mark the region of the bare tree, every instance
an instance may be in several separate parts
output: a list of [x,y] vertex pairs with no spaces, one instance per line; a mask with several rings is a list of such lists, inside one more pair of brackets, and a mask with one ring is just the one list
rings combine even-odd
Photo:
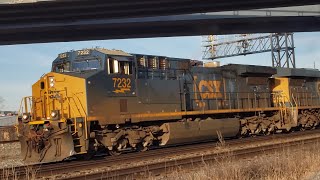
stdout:
[[0,96],[0,110],[5,107],[4,106],[5,99]]

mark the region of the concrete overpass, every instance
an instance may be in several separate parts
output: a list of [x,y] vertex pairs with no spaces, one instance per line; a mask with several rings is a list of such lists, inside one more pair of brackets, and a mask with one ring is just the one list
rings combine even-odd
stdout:
[[[215,34],[280,32],[288,31],[297,32],[320,31],[320,5],[298,7],[267,9],[248,10],[248,9],[264,7],[277,7],[306,4],[311,4],[318,3],[319,0],[300,1],[288,0],[265,0],[259,1],[253,0],[249,1],[229,0],[220,1],[204,0],[199,3],[195,3],[191,0],[177,0],[173,1],[167,0],[135,0],[114,1],[84,0],[66,0],[62,1],[55,1],[21,4],[0,4],[0,45],[11,44],[66,41],[127,38],[181,36]],[[208,11],[212,13],[203,13]]]
[[[52,21],[63,20],[68,21],[68,17],[73,20],[106,18],[104,19],[123,18],[145,17],[158,16],[163,16],[187,14],[226,11],[258,9],[294,6],[311,5],[320,4],[320,0],[240,0],[203,0],[199,1],[189,0],[54,0],[49,1],[35,1],[35,3],[11,4],[4,4],[0,5],[0,18],[1,22],[5,21],[9,22],[16,21],[25,21],[34,23],[40,21]],[[22,0],[11,0],[11,2],[25,2]]]

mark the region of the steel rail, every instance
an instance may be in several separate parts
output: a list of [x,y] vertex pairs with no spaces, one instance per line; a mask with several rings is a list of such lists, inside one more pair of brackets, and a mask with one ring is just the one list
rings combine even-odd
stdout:
[[[220,158],[221,159],[231,156],[229,152],[224,153],[199,156],[171,161],[156,163],[144,165],[131,167],[109,171],[103,173],[103,172],[88,174],[79,176],[64,178],[62,179],[67,180],[72,180],[83,179],[90,180],[113,179],[123,179],[134,178],[132,179],[146,178],[150,177],[149,174],[154,176],[159,175],[162,173],[169,173],[181,167],[186,168],[186,166],[193,167],[200,164],[207,162],[214,161]],[[233,157],[243,158],[246,157],[251,157],[260,153],[273,152],[277,150],[282,149],[288,147],[292,147],[300,145],[303,141],[304,145],[311,144],[315,142],[319,142],[319,138],[315,139],[317,140],[313,140],[301,141],[292,143],[276,145],[272,145],[261,148],[262,147],[256,147],[248,149],[240,150],[231,153]]]
[[[174,155],[186,153],[198,153],[203,151],[212,149],[216,148],[216,144],[211,142],[207,143],[195,144],[183,146],[177,146],[165,148],[155,149],[150,151],[138,153],[132,153],[124,154],[120,156],[108,156],[102,159],[97,159],[89,161],[71,161],[56,163],[43,164],[31,166],[20,166],[15,168],[15,175],[11,174],[9,178],[14,176],[18,176],[22,178],[26,177],[26,170],[31,168],[37,171],[37,177],[43,177],[56,174],[67,173],[71,171],[70,167],[74,171],[86,170],[89,167],[104,167],[111,166],[117,164],[127,164],[134,163],[143,159],[147,161],[155,157],[160,159],[162,157],[166,157],[170,155]],[[240,146],[244,144],[263,142],[274,140],[290,138],[302,136],[306,136],[314,134],[319,134],[320,130],[316,130],[312,131],[298,132],[290,134],[278,134],[270,136],[261,136],[252,138],[236,139],[226,141],[226,146]],[[6,170],[7,169],[0,170],[0,178],[7,172],[12,172],[11,168]]]
[[76,180],[83,179],[90,180],[113,179],[123,179],[134,178],[132,179],[147,178],[151,176],[149,175],[155,176],[160,175],[163,173],[169,173],[179,168],[185,168],[190,167],[194,168],[195,166],[203,163],[207,163],[219,159],[223,159],[230,156],[240,158],[252,157],[252,156],[267,152],[269,153],[286,148],[297,146],[303,144],[304,146],[315,143],[320,141],[320,138],[316,138],[314,139],[310,139],[287,143],[273,145],[269,145],[261,147],[254,147],[247,149],[235,150],[237,151],[219,153],[215,154],[201,155],[181,159],[177,159],[168,161],[129,167],[119,169],[103,172],[96,172],[88,174],[75,176],[74,177],[60,178],[66,180]]
[[12,143],[19,142],[19,140],[11,140],[9,141],[0,141],[0,144],[8,144]]

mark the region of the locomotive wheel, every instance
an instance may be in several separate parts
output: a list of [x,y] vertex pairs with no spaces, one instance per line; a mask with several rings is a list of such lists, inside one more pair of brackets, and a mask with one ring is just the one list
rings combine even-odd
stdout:
[[148,147],[145,147],[141,144],[137,144],[137,151],[140,152],[144,152],[148,150]]
[[121,155],[121,152],[117,150],[113,149],[114,150],[110,150],[108,151],[111,156],[116,156]]
[[263,135],[267,136],[271,134],[271,132],[269,131],[265,131],[267,132],[263,132]]
[[76,157],[81,160],[85,160],[86,161],[92,159],[96,153],[93,151],[91,151],[85,154],[79,155]]

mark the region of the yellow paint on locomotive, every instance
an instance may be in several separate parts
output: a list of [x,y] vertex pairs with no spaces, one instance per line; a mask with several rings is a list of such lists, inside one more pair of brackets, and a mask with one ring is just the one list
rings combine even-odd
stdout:
[[[201,93],[200,95],[202,99],[209,99],[218,98],[222,98],[222,93],[220,92],[221,82],[222,81],[210,80],[201,80],[199,83],[199,92]],[[204,91],[202,90],[205,89]]]
[[275,101],[289,102],[290,100],[290,93],[289,80],[291,79],[282,77],[280,78],[276,78],[272,79],[271,84],[272,92],[276,94],[277,94],[281,95],[273,98],[275,104],[277,102]]
[[209,99],[223,98],[223,95],[220,90],[221,88],[221,81],[217,80],[202,80],[197,84],[196,85],[198,77],[196,76],[194,76],[194,85],[193,83],[194,97],[195,101],[201,109],[202,108],[206,106],[206,103],[203,101],[201,100]]
[[[32,87],[32,106],[28,108],[29,104],[25,102],[24,112],[30,115],[28,120],[26,117],[24,124],[17,129],[17,133],[19,134],[19,140],[21,144],[21,155],[24,161],[29,162],[50,162],[59,161],[76,154],[86,153],[87,146],[84,141],[88,138],[87,123],[86,80],[82,78],[51,72],[40,78]],[[76,150],[73,140],[73,135],[78,134],[81,148]],[[45,142],[48,143],[44,147],[38,145]],[[70,123],[75,126],[72,130]],[[31,144],[35,141],[37,145]],[[68,118],[74,121],[67,121]],[[46,134],[49,138],[45,137],[45,133]]]
[[56,110],[60,112],[61,116],[61,120],[78,117],[87,117],[86,98],[86,88],[85,79],[77,77],[51,72],[44,76],[39,80],[32,86],[33,106],[33,121],[50,120],[51,118],[51,112]]

